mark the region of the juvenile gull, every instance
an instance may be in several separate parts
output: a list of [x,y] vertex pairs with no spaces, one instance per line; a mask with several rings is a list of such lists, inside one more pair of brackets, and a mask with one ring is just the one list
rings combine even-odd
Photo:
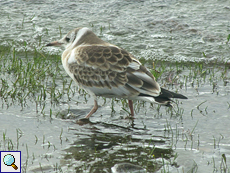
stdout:
[[84,27],[82,28],[77,28],[71,31],[61,39],[48,44],[45,46],[64,46],[65,50],[62,55],[62,63],[65,70],[70,77],[82,88],[89,92],[94,98],[94,106],[85,118],[89,118],[92,114],[96,112],[98,108],[97,100],[97,96],[109,97],[110,98],[114,97],[128,99],[131,117],[134,116],[133,104],[132,100],[142,100],[167,106],[171,106],[171,98],[188,99],[184,96],[167,90],[160,87],[155,78],[149,70],[143,66],[141,64],[134,56],[125,50],[115,45],[105,42],[95,35],[90,29]]

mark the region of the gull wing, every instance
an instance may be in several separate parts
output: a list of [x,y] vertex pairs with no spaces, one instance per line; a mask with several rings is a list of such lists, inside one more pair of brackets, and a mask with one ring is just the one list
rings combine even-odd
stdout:
[[118,47],[112,45],[108,46],[98,45],[84,45],[74,48],[66,57],[67,59],[65,60],[72,78],[81,86],[92,92],[98,96],[112,97],[116,97],[138,99],[137,97],[142,94],[154,97],[158,97],[161,91],[159,84],[155,80],[154,76],[136,59],[132,55],[126,51]]

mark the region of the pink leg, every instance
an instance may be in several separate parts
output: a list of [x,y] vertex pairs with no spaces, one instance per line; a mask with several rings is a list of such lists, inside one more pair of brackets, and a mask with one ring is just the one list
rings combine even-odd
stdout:
[[131,114],[130,114],[133,118],[134,116],[133,103],[133,101],[132,100],[128,100],[128,102]]
[[94,106],[85,118],[87,118],[88,119],[91,115],[97,111],[98,107],[97,101],[95,99],[94,101]]

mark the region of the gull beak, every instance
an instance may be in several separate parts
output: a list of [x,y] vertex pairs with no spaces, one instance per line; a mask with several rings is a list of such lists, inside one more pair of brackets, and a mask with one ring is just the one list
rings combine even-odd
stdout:
[[64,43],[60,43],[59,41],[55,41],[50,43],[49,43],[45,46],[60,46]]

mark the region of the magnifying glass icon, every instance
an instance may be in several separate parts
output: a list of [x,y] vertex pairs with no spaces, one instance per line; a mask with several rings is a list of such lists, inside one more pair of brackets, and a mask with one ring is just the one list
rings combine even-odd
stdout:
[[15,164],[15,159],[13,155],[9,154],[8,154],[4,156],[3,160],[4,164],[8,166],[12,166],[16,171],[18,168]]

